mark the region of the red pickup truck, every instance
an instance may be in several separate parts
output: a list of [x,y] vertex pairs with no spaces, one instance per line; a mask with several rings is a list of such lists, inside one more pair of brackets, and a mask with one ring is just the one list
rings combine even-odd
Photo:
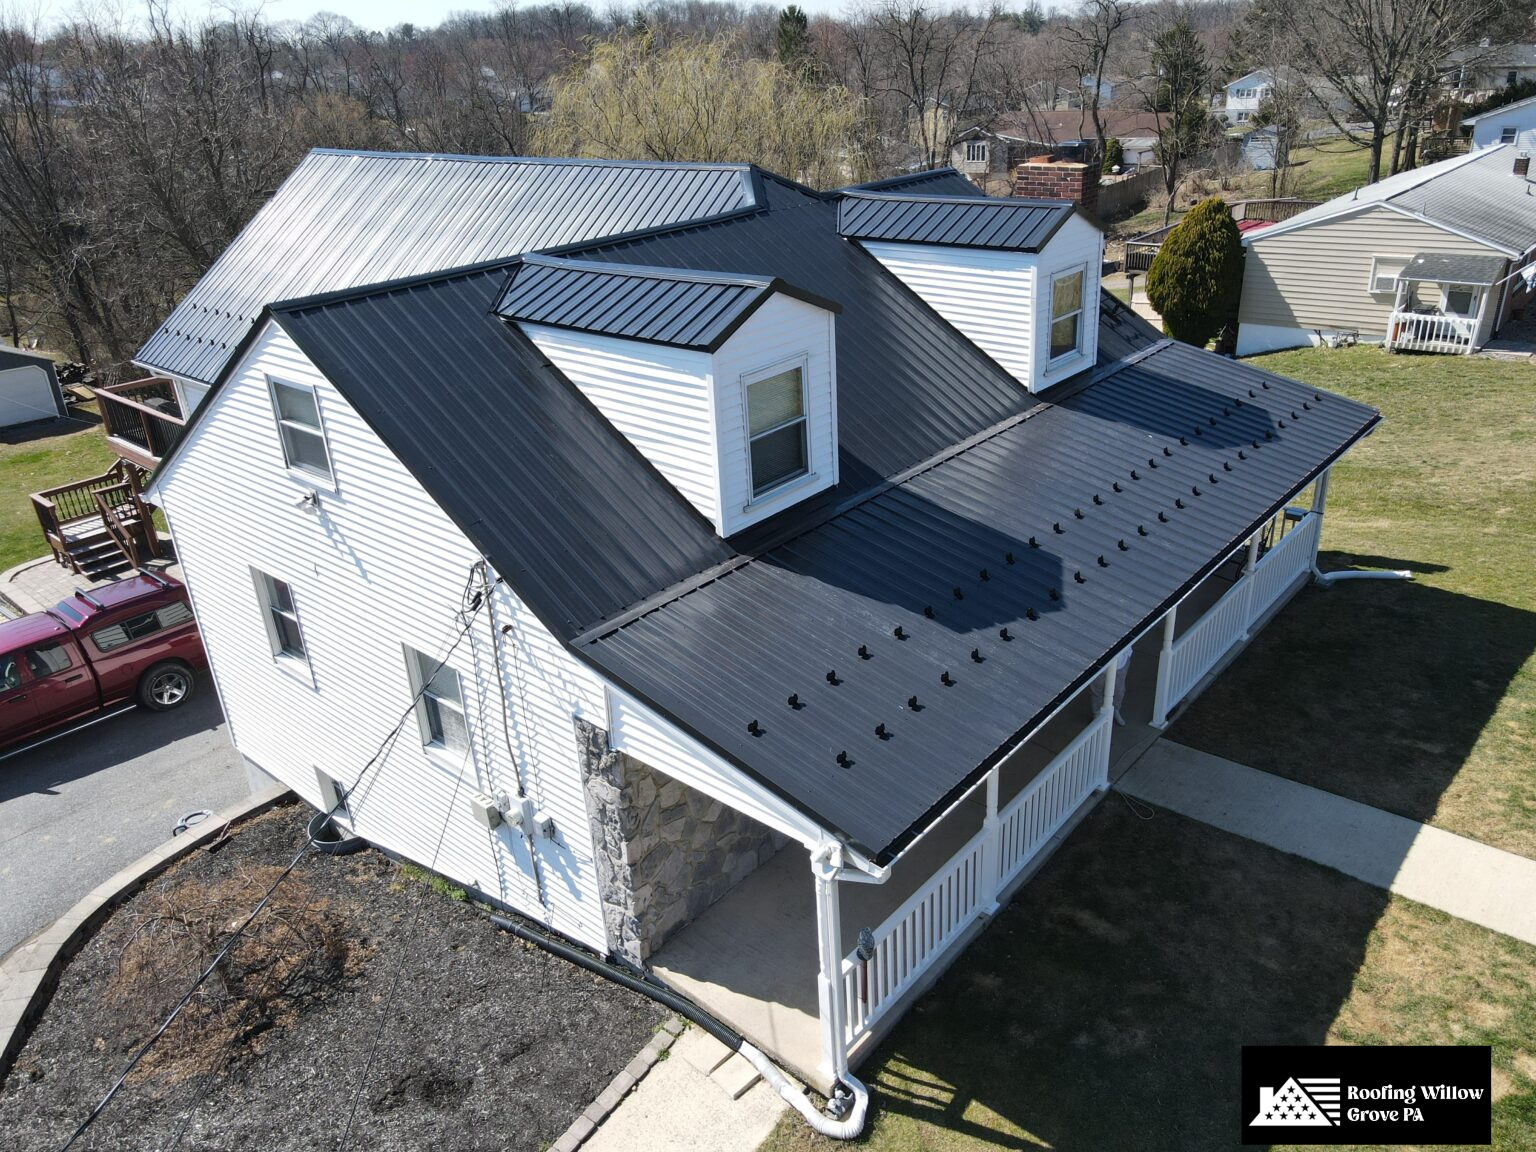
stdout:
[[47,611],[0,623],[0,749],[6,749],[134,702],[157,712],[175,708],[190,698],[196,683],[194,670],[207,669],[207,659],[184,585],[173,579],[148,572],[85,592],[81,591]]

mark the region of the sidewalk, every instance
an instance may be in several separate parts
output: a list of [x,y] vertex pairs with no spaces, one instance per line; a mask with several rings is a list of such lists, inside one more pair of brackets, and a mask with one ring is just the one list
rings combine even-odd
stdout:
[[583,1152],[753,1152],[771,1132],[787,1105],[746,1060],[697,1027],[689,1027],[674,1045],[581,1146]]
[[1247,838],[1314,861],[1436,909],[1536,945],[1536,862],[1351,800],[1161,739],[1115,785],[1126,794]]

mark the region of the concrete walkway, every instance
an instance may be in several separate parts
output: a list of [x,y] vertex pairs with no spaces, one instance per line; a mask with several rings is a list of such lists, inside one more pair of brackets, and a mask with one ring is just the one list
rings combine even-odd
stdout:
[[697,1027],[691,1027],[679,1037],[664,1060],[657,1063],[581,1146],[583,1152],[752,1152],[768,1137],[787,1105],[743,1058]]
[[1127,794],[1222,829],[1336,869],[1348,875],[1528,943],[1536,944],[1536,862],[1357,802],[1164,740],[1159,740],[1115,785]]

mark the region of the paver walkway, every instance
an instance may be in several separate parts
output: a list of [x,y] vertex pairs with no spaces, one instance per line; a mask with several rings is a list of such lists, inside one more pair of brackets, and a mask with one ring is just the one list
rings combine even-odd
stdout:
[[1366,882],[1529,943],[1536,944],[1536,862],[1397,815],[1161,739],[1115,785],[1129,795],[1236,834],[1331,867]]

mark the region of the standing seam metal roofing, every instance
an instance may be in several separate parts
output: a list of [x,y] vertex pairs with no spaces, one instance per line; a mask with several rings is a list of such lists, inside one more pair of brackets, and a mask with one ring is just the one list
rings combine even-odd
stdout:
[[842,311],[836,303],[813,296],[772,277],[756,277],[684,270],[611,265],[533,255],[516,265],[494,310],[509,320],[566,328],[678,347],[714,351],[771,295],[779,291],[833,312]]
[[208,383],[215,382],[266,304],[517,256],[529,250],[752,209],[757,204],[757,174],[749,165],[707,165],[374,153],[316,150],[307,155],[136,355],[149,368]]
[[1379,419],[1364,406],[1180,345],[1168,345],[1058,403],[1006,424],[996,434],[819,526],[623,625],[578,639],[577,651],[610,678],[879,861],[887,861],[1126,642],[1154,619]]
[[838,232],[851,239],[907,242],[1037,252],[1075,211],[1071,202],[1057,201],[926,195],[902,192],[848,192],[839,199]]

